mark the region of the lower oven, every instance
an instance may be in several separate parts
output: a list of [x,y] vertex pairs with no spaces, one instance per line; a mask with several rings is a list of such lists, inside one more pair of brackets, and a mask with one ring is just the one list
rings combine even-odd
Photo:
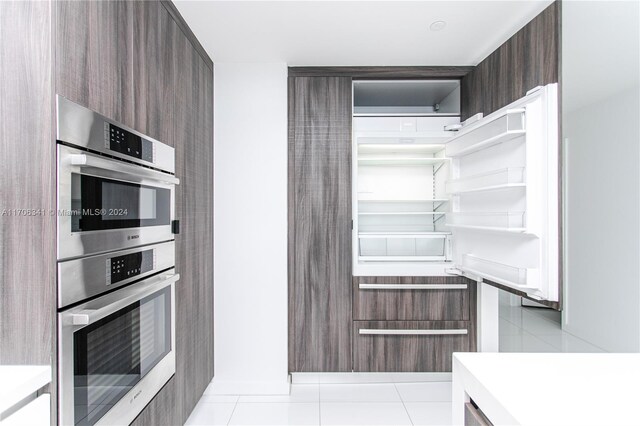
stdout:
[[173,268],[151,277],[62,311],[58,315],[58,362],[59,419],[61,425],[130,424],[175,373],[175,284],[179,277]]

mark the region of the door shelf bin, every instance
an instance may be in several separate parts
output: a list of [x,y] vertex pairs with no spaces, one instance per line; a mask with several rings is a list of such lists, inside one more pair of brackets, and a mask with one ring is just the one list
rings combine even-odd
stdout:
[[453,213],[447,213],[446,217],[446,221],[447,226],[456,227],[456,226],[474,228],[472,227],[485,228],[492,228],[508,230],[523,230],[526,228],[525,219],[525,212],[457,212]]
[[467,155],[494,145],[508,141],[526,134],[525,123],[525,109],[506,110],[504,114],[484,124],[466,131],[462,129],[459,134],[449,141],[446,148],[446,155],[449,157],[457,157]]
[[450,194],[459,194],[469,192],[475,192],[513,187],[525,187],[525,167],[511,167],[474,175],[452,180],[446,181],[446,192]]
[[446,233],[371,233],[359,233],[359,259],[362,261],[443,261],[447,259],[448,239],[450,234]]
[[527,269],[488,260],[469,254],[465,254],[462,258],[462,265],[464,270],[496,282],[525,289],[527,288],[527,279],[528,271]]

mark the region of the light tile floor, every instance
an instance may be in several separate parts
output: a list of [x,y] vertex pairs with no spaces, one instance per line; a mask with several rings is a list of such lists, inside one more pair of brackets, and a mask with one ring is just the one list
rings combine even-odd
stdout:
[[[187,425],[395,425],[451,425],[451,382],[422,382],[416,383],[319,384],[293,384],[289,396],[261,396],[213,395],[207,390],[187,421]],[[602,352],[602,350],[562,330],[558,312],[541,309],[501,304],[499,328],[501,352]]]
[[187,421],[187,425],[395,425],[451,425],[451,382],[425,382],[420,383],[343,384],[292,384],[290,396],[216,396],[206,392]]
[[501,303],[499,307],[499,352],[604,352],[603,350],[577,337],[562,330],[560,323],[560,313],[552,310],[530,307],[512,306]]

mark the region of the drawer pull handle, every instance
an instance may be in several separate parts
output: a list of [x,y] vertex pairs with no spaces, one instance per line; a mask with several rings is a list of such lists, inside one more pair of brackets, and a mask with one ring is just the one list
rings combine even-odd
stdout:
[[368,290],[366,289],[375,290],[465,290],[468,288],[467,284],[375,284],[359,283],[359,290]]
[[468,329],[359,329],[359,334],[362,335],[464,335],[468,334]]

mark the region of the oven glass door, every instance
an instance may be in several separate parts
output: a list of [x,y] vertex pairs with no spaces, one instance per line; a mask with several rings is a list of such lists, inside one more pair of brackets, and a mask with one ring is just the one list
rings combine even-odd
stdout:
[[71,173],[71,206],[73,213],[71,223],[71,232],[96,231],[127,228],[138,228],[152,226],[169,225],[171,221],[171,191],[165,188],[121,181],[79,173]]
[[93,425],[106,413],[158,363],[171,351],[171,287],[168,286],[73,333],[73,371],[74,415],[75,425]]

